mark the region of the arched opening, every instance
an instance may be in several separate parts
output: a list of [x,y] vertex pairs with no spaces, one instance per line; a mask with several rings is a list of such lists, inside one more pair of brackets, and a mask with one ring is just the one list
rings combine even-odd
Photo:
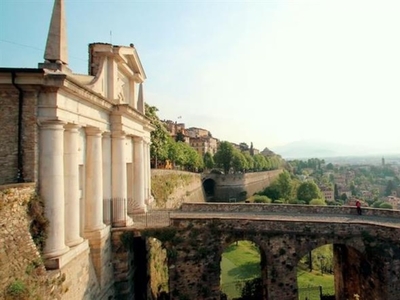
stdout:
[[300,300],[318,300],[322,299],[327,300],[335,300],[335,291],[334,268],[334,257],[333,244],[327,244],[314,249],[302,257],[297,265],[297,272],[298,298]]
[[261,254],[260,249],[254,242],[247,240],[241,240],[233,243],[228,246],[221,255],[220,270],[221,270],[220,281],[221,299],[263,299],[262,276],[262,271],[261,263],[263,255]]
[[206,197],[206,201],[209,202],[213,201],[215,193],[215,182],[213,179],[209,178],[203,181],[203,186],[205,193]]

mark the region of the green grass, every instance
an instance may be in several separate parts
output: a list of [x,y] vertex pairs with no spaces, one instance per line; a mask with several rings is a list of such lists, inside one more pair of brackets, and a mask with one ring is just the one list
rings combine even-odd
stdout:
[[[258,249],[254,244],[248,241],[240,241],[236,244],[231,244],[222,255],[221,266],[221,290],[231,299],[234,297],[239,297],[241,293],[240,286],[238,289],[238,283],[246,281],[260,276],[260,257]],[[313,251],[313,260],[314,268],[313,272],[309,272],[303,258],[297,267],[297,280],[299,291],[299,300],[304,300],[307,296],[309,300],[319,299],[319,286],[322,286],[323,293],[333,293],[334,289],[334,279],[332,274],[321,274],[318,261],[314,261],[314,258],[323,255],[327,258],[331,252],[329,246],[319,248]]]
[[231,298],[240,296],[240,289],[237,288],[237,282],[242,282],[260,276],[260,256],[257,247],[252,243],[248,241],[240,241],[237,244],[233,244],[228,247],[222,255],[221,268],[221,283],[222,291],[227,294]]

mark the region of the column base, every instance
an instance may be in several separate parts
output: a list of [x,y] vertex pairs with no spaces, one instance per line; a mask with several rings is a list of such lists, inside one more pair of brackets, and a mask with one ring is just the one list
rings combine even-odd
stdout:
[[128,213],[131,215],[136,214],[142,214],[147,213],[147,206],[143,206],[145,207],[138,207]]
[[71,241],[66,242],[67,246],[72,247],[76,246],[77,245],[78,245],[84,241],[85,240],[81,237],[80,237],[76,239]]
[[65,253],[64,254],[57,257],[45,259],[44,264],[46,268],[46,269],[51,270],[61,269],[63,267],[80,254],[84,251],[88,249],[89,247],[88,241],[82,239],[82,242],[74,247],[68,248],[70,250]]
[[43,255],[43,258],[48,259],[54,258],[62,255],[69,251],[69,247],[67,246],[66,245],[63,249],[59,250],[58,250],[47,252]]
[[127,227],[132,226],[134,222],[133,221],[131,217],[127,216],[126,219],[127,220],[115,221],[114,221],[112,225],[114,226],[112,227]]

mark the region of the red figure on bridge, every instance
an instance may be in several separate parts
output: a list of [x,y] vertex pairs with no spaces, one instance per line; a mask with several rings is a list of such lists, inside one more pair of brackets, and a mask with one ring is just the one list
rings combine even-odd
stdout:
[[356,206],[358,215],[361,215],[362,214],[361,209],[361,203],[358,199],[356,202]]

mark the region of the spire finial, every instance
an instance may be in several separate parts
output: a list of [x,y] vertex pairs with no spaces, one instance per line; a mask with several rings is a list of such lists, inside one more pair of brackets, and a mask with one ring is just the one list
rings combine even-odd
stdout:
[[48,62],[66,65],[68,64],[67,45],[66,23],[64,5],[64,0],[55,0],[48,34],[46,48],[44,56],[45,61]]

